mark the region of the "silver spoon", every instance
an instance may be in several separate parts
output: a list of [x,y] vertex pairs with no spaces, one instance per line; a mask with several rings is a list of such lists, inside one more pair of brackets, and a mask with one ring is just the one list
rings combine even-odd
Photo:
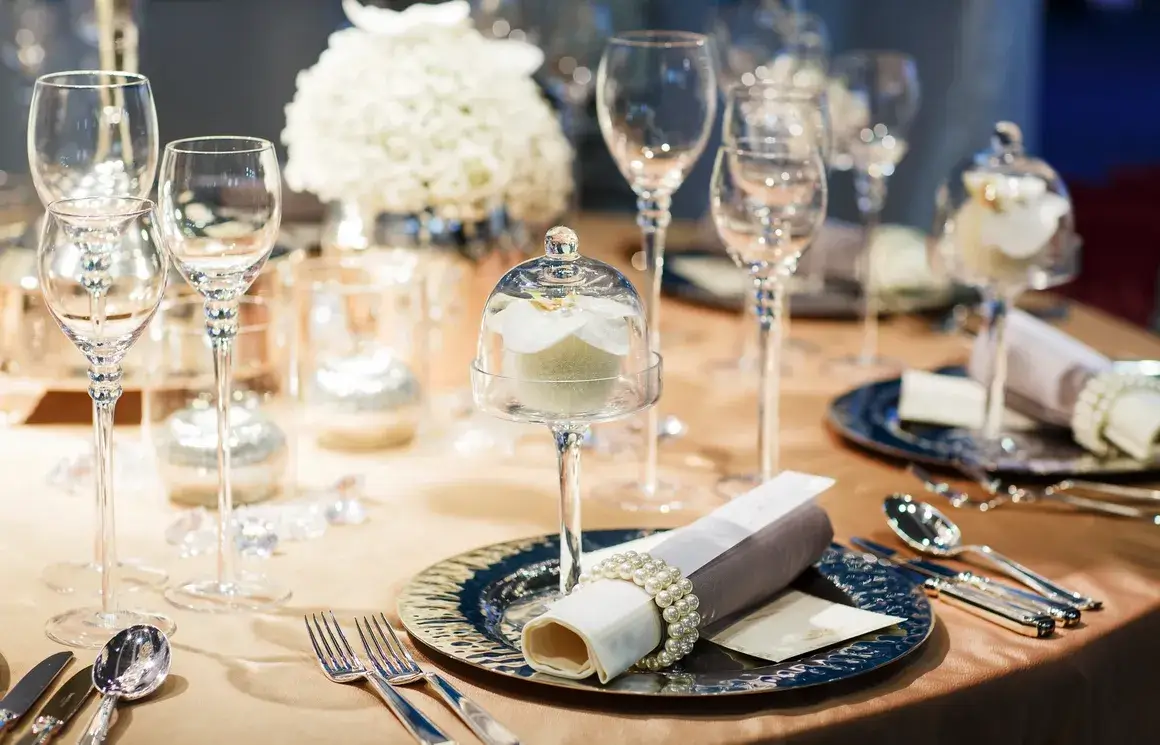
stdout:
[[983,545],[963,545],[960,528],[934,507],[905,494],[894,494],[886,499],[883,506],[887,521],[894,532],[911,547],[920,552],[945,558],[953,558],[963,553],[970,553],[980,556],[997,569],[1046,597],[1072,605],[1082,610],[1094,610],[1102,607],[1102,602],[1065,588]]
[[78,741],[78,745],[99,745],[106,739],[119,700],[133,701],[148,696],[160,687],[169,673],[171,661],[170,645],[165,635],[156,626],[136,625],[120,631],[103,647],[93,667],[93,683],[103,698],[86,731]]

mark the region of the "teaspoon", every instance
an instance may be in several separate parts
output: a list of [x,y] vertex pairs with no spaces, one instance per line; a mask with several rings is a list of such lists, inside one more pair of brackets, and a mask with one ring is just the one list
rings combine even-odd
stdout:
[[93,683],[103,698],[86,731],[78,741],[78,745],[99,745],[106,739],[119,700],[133,701],[148,696],[160,687],[169,673],[171,661],[170,645],[165,635],[156,626],[136,625],[123,630],[114,636],[102,649],[93,667]]
[[1046,597],[1072,605],[1082,610],[1095,610],[1103,606],[1101,602],[1060,586],[1039,574],[996,552],[988,546],[963,544],[960,528],[934,507],[905,494],[894,494],[886,499],[883,506],[888,524],[901,539],[917,551],[938,557],[953,558],[963,553],[970,553],[980,556],[997,569]]

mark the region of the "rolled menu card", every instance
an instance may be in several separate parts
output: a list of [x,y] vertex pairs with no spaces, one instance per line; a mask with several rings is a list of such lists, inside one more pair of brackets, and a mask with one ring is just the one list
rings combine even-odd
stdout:
[[[828,516],[813,500],[835,482],[831,479],[793,472],[786,472],[685,527],[670,532],[649,554],[679,569],[693,583],[693,591],[699,598],[703,627],[752,607],[780,591],[820,558],[834,536]],[[644,589],[628,581],[602,580],[585,585],[557,602],[545,614],[526,624],[521,641],[526,662],[536,671],[577,680],[596,674],[603,684],[621,674],[660,645],[665,627],[658,608]]]

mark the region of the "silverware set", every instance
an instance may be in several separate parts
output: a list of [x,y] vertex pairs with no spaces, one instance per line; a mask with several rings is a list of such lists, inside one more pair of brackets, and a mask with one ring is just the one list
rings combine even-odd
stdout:
[[[116,704],[121,700],[135,700],[150,695],[163,684],[168,674],[171,660],[168,640],[157,627],[141,625],[126,628],[111,639],[101,651],[95,663],[73,674],[37,713],[31,725],[18,741],[16,745],[46,745],[58,735],[84,706],[93,690],[99,691],[104,698],[88,727],[78,740],[78,745],[98,745],[104,741],[114,717]],[[73,653],[66,651],[53,654],[36,665],[0,700],[0,739],[22,719],[74,658]]]
[[[936,508],[905,494],[895,494],[884,499],[883,508],[889,528],[913,551],[937,559],[971,558],[981,561],[1029,589],[1018,589],[973,572],[953,570],[934,561],[902,556],[898,550],[864,538],[853,538],[850,543],[882,564],[897,568],[923,587],[933,597],[1023,635],[1039,638],[1051,635],[1057,627],[1072,628],[1081,622],[1082,612],[1102,608],[1101,601],[1065,587],[984,545],[964,544],[960,528]],[[919,478],[930,475],[919,469]],[[946,489],[935,492],[946,495]]]
[[353,649],[345,633],[332,612],[324,612],[303,618],[322,673],[332,682],[343,684],[366,681],[415,739],[423,745],[454,745],[454,741],[394,688],[417,684],[428,684],[485,745],[519,745],[519,740],[480,706],[460,692],[438,672],[423,670],[400,640],[397,633],[383,614],[353,620],[369,665]]
[[[906,470],[922,483],[927,491],[945,498],[955,507],[973,507],[982,511],[989,511],[1007,504],[1046,502],[1066,505],[1082,511],[1147,522],[1160,526],[1160,514],[1152,510],[1160,510],[1160,490],[1141,487],[1103,483],[1087,480],[1066,479],[1047,486],[1020,486],[1008,483],[975,464],[960,462],[955,467],[982,489],[987,497],[978,499],[946,482],[940,481],[926,469],[916,464],[910,464]],[[1138,507],[1120,502],[1133,502],[1142,505]]]

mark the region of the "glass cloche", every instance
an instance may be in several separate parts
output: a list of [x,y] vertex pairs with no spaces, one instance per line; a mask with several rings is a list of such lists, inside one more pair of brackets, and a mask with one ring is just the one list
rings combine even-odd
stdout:
[[661,358],[652,351],[644,307],[635,288],[623,274],[608,264],[579,254],[577,235],[567,227],[554,227],[546,233],[544,255],[519,264],[506,273],[489,296],[481,324],[477,354],[471,370],[475,406],[489,414],[516,421],[546,424],[553,431],[558,449],[561,487],[561,592],[568,593],[577,583],[580,571],[579,478],[580,445],[590,425],[631,415],[655,404],[661,389]]
[[990,148],[959,164],[939,191],[934,241],[937,257],[956,280],[980,289],[987,326],[984,335],[988,345],[985,358],[987,399],[983,427],[975,446],[982,452],[1011,455],[1018,447],[1017,440],[1002,432],[1007,351],[1005,328],[1008,310],[1025,289],[1046,289],[1071,280],[1078,270],[1079,242],[1074,230],[1072,205],[1063,181],[1047,163],[1025,153],[1020,129],[1011,122],[1000,122],[994,127]]
[[1049,164],[1024,152],[1021,130],[1011,122],[999,122],[994,128],[990,147],[960,163],[939,191],[935,229],[940,258],[955,279],[988,292],[1009,296],[1027,289],[1043,289],[1067,282],[1075,276],[1078,263],[1078,241],[1075,235],[1071,202],[1063,181]]

